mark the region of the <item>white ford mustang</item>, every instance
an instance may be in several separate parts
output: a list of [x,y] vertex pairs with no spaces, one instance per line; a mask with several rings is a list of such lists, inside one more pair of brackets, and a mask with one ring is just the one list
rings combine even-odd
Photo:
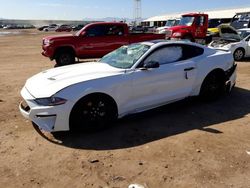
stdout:
[[50,132],[82,129],[86,130],[103,127],[109,122],[117,118],[133,113],[140,112],[173,102],[191,96],[196,96],[200,95],[204,98],[212,99],[218,96],[225,90],[230,91],[235,84],[236,78],[236,66],[232,54],[229,52],[214,50],[194,43],[181,41],[151,41],[124,46],[106,55],[98,62],[92,62],[60,67],[44,71],[28,79],[21,92],[24,101],[20,103],[20,110],[24,117],[28,118],[42,129]]

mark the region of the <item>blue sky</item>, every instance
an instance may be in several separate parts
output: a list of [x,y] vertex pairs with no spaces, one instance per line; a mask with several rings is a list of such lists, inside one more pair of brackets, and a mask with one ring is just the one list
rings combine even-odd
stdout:
[[[86,17],[91,18],[118,17],[123,18],[133,18],[133,0],[0,0],[0,18],[19,19],[52,19],[81,20]],[[196,0],[142,0],[142,17],[147,18],[153,16],[177,12],[198,11],[219,9],[239,7],[250,7],[250,0],[206,0],[208,1]]]

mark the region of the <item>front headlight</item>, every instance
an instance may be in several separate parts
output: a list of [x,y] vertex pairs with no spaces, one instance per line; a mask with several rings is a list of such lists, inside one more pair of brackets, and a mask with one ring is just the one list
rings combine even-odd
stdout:
[[178,32],[177,32],[173,34],[173,37],[181,37],[182,35],[182,33]]
[[52,97],[54,96],[47,98],[43,98],[35,99],[35,101],[38,105],[45,106],[53,106],[65,104],[67,101],[67,100],[62,98],[56,97]]
[[53,44],[53,41],[48,39],[44,39],[43,42],[44,45],[48,45]]
[[231,44],[228,44],[224,46],[221,46],[225,49],[229,50],[233,47],[235,47]]

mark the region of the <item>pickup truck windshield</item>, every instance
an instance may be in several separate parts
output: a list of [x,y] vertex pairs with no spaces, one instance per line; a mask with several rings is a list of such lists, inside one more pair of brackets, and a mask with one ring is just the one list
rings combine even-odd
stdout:
[[193,24],[194,18],[193,16],[183,16],[180,21],[179,25],[186,26],[191,26]]
[[150,47],[149,45],[141,44],[134,44],[127,46],[123,46],[116,50],[106,55],[102,58],[101,57],[100,62],[106,63],[114,67],[124,69],[131,68],[137,61],[141,56],[147,52]]

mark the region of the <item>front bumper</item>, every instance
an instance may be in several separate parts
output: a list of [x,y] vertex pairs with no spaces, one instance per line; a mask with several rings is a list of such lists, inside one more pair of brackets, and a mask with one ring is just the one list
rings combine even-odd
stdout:
[[71,102],[69,101],[63,105],[53,106],[42,106],[38,105],[34,100],[36,99],[28,92],[28,90],[24,87],[21,92],[22,98],[23,96],[24,101],[20,102],[19,109],[21,113],[25,118],[30,120],[40,127],[40,129],[51,132],[60,131],[65,131],[69,130],[69,115],[70,110],[73,106]]
[[54,58],[54,48],[51,46],[47,46],[43,45],[42,48],[43,50],[41,54],[46,57],[50,58],[52,61]]

